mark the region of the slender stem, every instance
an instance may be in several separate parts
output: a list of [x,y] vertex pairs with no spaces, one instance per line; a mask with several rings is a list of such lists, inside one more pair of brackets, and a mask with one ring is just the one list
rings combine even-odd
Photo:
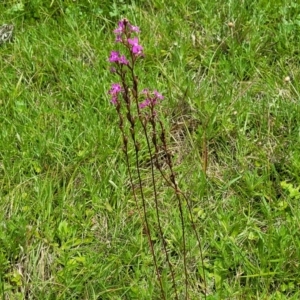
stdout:
[[[153,258],[158,279],[160,286],[162,298],[166,299],[159,270],[152,240],[150,228],[147,215],[146,202],[144,194],[141,176],[140,172],[139,157],[139,146],[135,136],[134,120],[131,114],[131,102],[130,96],[127,92],[124,97],[127,97],[126,103],[128,103],[127,108],[127,112],[129,121],[131,125],[131,137],[135,147],[135,153],[136,167],[138,178],[142,202],[143,211],[146,228],[148,238],[150,246],[151,251]],[[138,102],[138,82],[134,72],[134,67],[135,59],[134,55],[130,51],[131,55],[131,66],[129,66],[133,83],[132,96],[133,94],[134,101],[137,107],[138,114],[140,117]],[[123,82],[123,86],[126,85],[125,78],[122,78]],[[126,90],[128,91],[128,87]]]
[[[142,125],[147,144],[148,151],[150,158],[151,164],[150,162],[151,168],[151,173],[153,188],[154,194],[154,198],[156,214],[157,221],[159,230],[160,236],[162,240],[164,250],[166,258],[171,274],[173,287],[175,292],[175,299],[178,299],[178,294],[175,279],[174,271],[168,255],[167,247],[162,228],[160,219],[158,201],[157,191],[155,177],[154,172],[153,157],[151,153],[151,149],[150,142],[147,130],[147,126],[146,122],[143,122],[141,114],[139,114]],[[155,151],[156,159],[156,163],[159,162]],[[151,121],[152,129],[154,125],[153,125]]]
[[[161,138],[163,145],[164,150],[167,156],[167,164],[171,173],[170,179],[166,177],[166,176],[161,168],[159,164],[158,163],[158,168],[162,176],[167,183],[174,189],[176,196],[178,200],[180,212],[182,218],[182,208],[180,199],[180,195],[185,199],[188,209],[191,222],[193,230],[195,234],[198,244],[203,272],[204,290],[205,288],[204,296],[206,300],[206,295],[207,287],[205,271],[204,264],[204,259],[203,255],[202,244],[193,218],[192,209],[187,197],[179,188],[177,183],[176,182],[170,155],[167,148],[167,144],[165,136],[165,132],[164,127],[161,121],[159,121],[160,126],[161,130]],[[187,285],[187,280],[186,283]]]

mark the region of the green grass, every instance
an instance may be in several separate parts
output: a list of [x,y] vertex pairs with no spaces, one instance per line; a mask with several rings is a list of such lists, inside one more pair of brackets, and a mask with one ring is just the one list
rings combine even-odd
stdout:
[[[207,299],[299,299],[300,261],[300,115],[299,76],[300,8],[296,1],[219,1],[181,0],[171,5],[162,0],[143,1],[127,6],[119,1],[98,4],[94,1],[72,2],[52,1],[52,6],[36,0],[22,7],[17,1],[4,1],[0,3],[1,23],[15,23],[15,40],[0,47],[0,212],[0,293],[3,299],[161,299],[149,245],[130,190],[116,112],[110,103],[107,92],[115,78],[110,74],[107,59],[111,50],[115,49],[113,30],[118,20],[125,17],[141,28],[140,38],[145,51],[145,59],[140,63],[139,84],[161,91],[165,97],[160,113],[175,139],[170,146],[175,152],[176,170],[179,183],[191,201],[203,247],[204,271],[196,249],[196,241],[191,229],[187,227],[189,286],[190,299],[203,299],[203,271],[207,278]],[[162,221],[175,273],[180,299],[184,299],[180,218],[173,194],[167,189],[161,189],[160,196]],[[175,298],[168,272],[162,270],[162,280],[169,300]],[[206,177],[202,168],[203,136],[207,140],[208,162]],[[183,121],[181,128],[196,124],[193,130],[184,130],[179,143],[174,126]],[[150,221],[155,219],[154,206],[151,197],[147,199]],[[163,264],[164,254],[156,247],[158,261]],[[284,82],[285,76],[290,76],[292,81]],[[235,27],[227,26],[232,21]]]

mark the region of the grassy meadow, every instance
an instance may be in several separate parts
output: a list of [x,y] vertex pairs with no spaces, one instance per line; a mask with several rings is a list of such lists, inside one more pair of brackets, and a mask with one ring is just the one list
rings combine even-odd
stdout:
[[[0,294],[2,300],[109,299],[248,299],[300,299],[300,94],[299,83],[300,7],[295,0],[249,0],[231,1],[185,0],[171,1],[157,0],[135,1],[77,1],[5,0],[0,2],[0,24],[15,24],[13,41],[0,45]],[[108,91],[116,78],[109,70],[108,56],[116,47],[113,31],[124,16],[140,29],[139,40],[146,56],[136,64],[140,86],[158,90],[165,97],[159,108],[159,116],[166,127],[178,183],[191,205],[196,229],[200,237],[202,260],[186,213],[186,266],[189,276],[185,280],[184,271],[181,218],[174,193],[157,177],[160,218],[177,288],[174,289],[156,225],[156,212],[149,178],[151,173],[146,154],[142,158],[142,176],[148,215],[163,289],[159,286],[148,241],[130,186],[116,109],[110,102]],[[184,292],[187,279],[188,295]]]

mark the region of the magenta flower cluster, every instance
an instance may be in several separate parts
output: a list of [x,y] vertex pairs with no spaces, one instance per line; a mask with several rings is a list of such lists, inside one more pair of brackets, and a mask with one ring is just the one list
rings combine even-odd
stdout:
[[111,96],[111,103],[115,105],[117,104],[118,99],[118,95],[122,90],[122,88],[120,84],[119,83],[115,83],[113,84],[112,85],[110,91],[109,89],[109,93]]
[[[131,38],[132,33],[138,33],[140,32],[139,27],[131,25],[127,19],[124,19],[118,22],[118,28],[113,31],[116,35],[116,43],[123,43],[126,47],[130,49],[130,50],[136,57],[139,56],[143,56],[143,48],[139,43],[138,37],[135,37]],[[113,54],[112,53],[117,51],[112,51],[111,55]]]
[[114,30],[114,32],[116,35],[116,42],[121,42],[123,39],[123,34],[127,35],[129,33],[135,32],[139,33],[140,32],[139,27],[131,25],[128,21],[127,19],[124,19],[118,22],[118,28]]
[[142,92],[146,97],[146,99],[138,105],[142,109],[149,106],[150,107],[154,107],[158,102],[158,100],[163,100],[164,98],[160,93],[155,90],[152,92],[151,93],[148,89],[144,89]]
[[[112,64],[111,72],[118,74],[121,78],[122,83],[113,83],[109,92],[111,99],[111,103],[115,105],[118,103],[118,97],[124,90],[126,91],[128,86],[126,80],[126,68],[130,70],[130,74],[134,74],[134,68],[136,60],[140,57],[144,57],[143,47],[139,43],[138,37],[132,35],[140,32],[139,27],[132,25],[126,18],[118,22],[118,28],[113,31],[116,36],[115,43],[121,43],[128,50],[129,54],[129,59],[123,54],[118,51],[111,51],[108,61]],[[154,107],[158,102],[158,101],[163,99],[163,96],[155,90],[151,93],[148,89],[144,89],[140,94],[137,91],[137,84],[136,86],[136,95],[140,95],[144,100],[139,104],[139,108]]]
[[138,39],[139,38],[135,37],[132,39],[128,38],[128,44],[131,46],[131,50],[133,54],[137,56],[139,55],[143,56],[143,47],[138,43]]
[[114,63],[128,65],[129,62],[128,61],[125,56],[126,55],[120,55],[118,51],[112,51],[109,58],[109,62]]

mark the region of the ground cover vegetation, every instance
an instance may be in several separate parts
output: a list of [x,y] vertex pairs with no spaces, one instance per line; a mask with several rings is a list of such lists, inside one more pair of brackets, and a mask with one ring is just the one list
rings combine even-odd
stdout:
[[[300,250],[299,228],[300,222],[300,119],[299,70],[300,6],[293,0],[216,1],[180,0],[170,4],[162,0],[126,2],[122,1],[27,1],[8,0],[0,2],[1,24],[14,24],[14,40],[0,44],[0,292],[2,299],[299,299],[300,270],[299,266]],[[122,43],[115,44],[117,23],[125,17],[135,26],[127,48],[133,54],[122,58]],[[125,110],[119,111],[115,100],[140,100],[135,93],[135,78],[143,97],[139,107],[143,113],[130,116]],[[124,77],[117,81],[118,73],[112,72],[111,66],[127,68],[137,58],[134,68],[136,76],[127,81],[129,98],[124,97]],[[149,113],[145,130],[142,116]],[[134,129],[136,141],[131,139]],[[124,127],[120,122],[123,115]]]

